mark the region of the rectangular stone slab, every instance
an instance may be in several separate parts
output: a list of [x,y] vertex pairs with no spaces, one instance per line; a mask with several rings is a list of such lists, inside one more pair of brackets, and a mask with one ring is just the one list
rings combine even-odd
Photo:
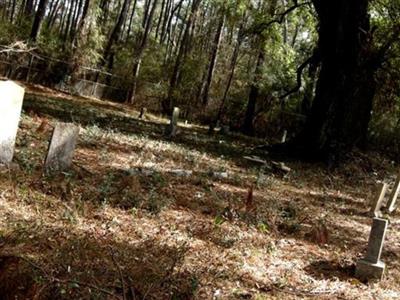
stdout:
[[79,127],[73,124],[69,123],[57,123],[54,129],[45,163],[45,171],[48,173],[59,172],[64,171],[70,168],[79,133]]
[[369,261],[364,260],[360,260],[357,262],[356,271],[356,278],[357,278],[362,281],[377,280],[382,280],[384,276],[386,268],[386,264],[380,261],[376,264],[368,262]]
[[380,260],[383,248],[384,241],[388,225],[388,220],[378,218],[374,218],[369,239],[368,246],[367,254],[365,260],[373,264],[377,264]]
[[25,89],[12,81],[0,81],[0,163],[5,164],[11,163],[14,154],[15,142],[19,124]]

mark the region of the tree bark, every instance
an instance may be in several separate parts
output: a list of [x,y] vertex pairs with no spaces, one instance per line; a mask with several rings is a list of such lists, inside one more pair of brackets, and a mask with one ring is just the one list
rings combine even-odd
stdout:
[[35,42],[39,33],[41,25],[42,22],[46,11],[46,7],[48,0],[40,0],[39,4],[32,27],[30,37],[31,40]]
[[217,61],[218,52],[220,44],[220,42],[222,34],[222,30],[224,26],[225,18],[225,13],[223,10],[221,16],[219,16],[220,20],[218,23],[217,29],[210,54],[209,64],[207,76],[202,93],[202,102],[203,106],[207,106],[209,101],[209,97],[210,91],[211,86],[214,73],[215,66]]
[[134,0],[132,7],[130,16],[129,21],[128,30],[126,36],[126,42],[129,39],[132,28],[133,19],[135,14],[137,4],[137,0]]
[[35,1],[31,0],[27,0],[25,4],[24,11],[26,15],[32,15],[33,11],[33,2]]
[[131,89],[129,93],[129,103],[132,104],[135,102],[136,91],[137,87],[137,83],[143,56],[145,50],[147,45],[149,36],[151,29],[155,10],[158,4],[158,0],[154,0],[153,5],[149,13],[148,19],[143,34],[142,38],[138,47],[137,48],[135,58],[136,60],[134,64],[133,71],[133,80]]
[[214,121],[210,123],[209,129],[209,133],[212,134],[215,128],[222,118],[225,106],[231,86],[234,78],[237,62],[239,57],[240,49],[244,39],[243,30],[244,30],[246,14],[244,14],[238,33],[237,41],[235,47],[234,51],[232,55],[229,71],[229,74],[227,83],[222,100],[219,107],[217,115]]
[[[112,30],[106,45],[105,48],[103,56],[103,60],[99,68],[103,68],[106,64],[107,65],[107,69],[110,73],[112,71],[114,59],[114,52],[113,48],[114,44],[119,42],[121,33],[122,26],[124,23],[127,16],[129,5],[130,0],[124,0],[123,3],[122,7],[115,24]],[[95,81],[97,82],[98,80],[98,76],[97,74]]]
[[182,60],[186,53],[188,45],[187,45],[190,38],[190,30],[194,21],[202,0],[193,0],[190,14],[188,18],[185,30],[179,49],[171,78],[167,97],[162,102],[162,108],[164,113],[169,114],[172,110],[172,109],[175,104],[175,90],[179,82],[179,78],[181,69]]
[[247,135],[254,136],[254,126],[253,122],[255,117],[257,101],[259,96],[259,87],[258,85],[261,79],[262,73],[262,68],[265,59],[264,50],[262,46],[257,59],[256,67],[252,84],[251,84],[249,96],[244,122],[242,126],[242,132]]
[[378,67],[376,60],[371,57],[371,40],[368,9],[368,0],[356,0],[350,1],[346,0],[330,1],[314,0],[313,2],[319,18],[319,39],[318,48],[321,64],[321,69],[316,88],[316,95],[311,109],[311,113],[306,123],[304,130],[294,141],[295,146],[292,150],[300,153],[335,161],[355,146],[363,145],[366,141],[368,129],[376,86],[374,75]]

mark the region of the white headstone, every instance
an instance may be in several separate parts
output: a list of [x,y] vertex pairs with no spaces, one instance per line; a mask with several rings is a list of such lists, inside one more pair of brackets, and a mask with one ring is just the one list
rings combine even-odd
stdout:
[[25,89],[14,82],[10,81],[0,81],[0,163],[5,164],[10,164],[13,158],[15,145],[15,141],[17,133],[24,96]]
[[178,107],[174,107],[171,117],[169,126],[167,128],[167,134],[168,136],[173,137],[176,135],[177,131],[178,121],[180,113],[180,109]]
[[286,143],[288,133],[287,130],[284,130],[283,137],[282,135],[281,143]]

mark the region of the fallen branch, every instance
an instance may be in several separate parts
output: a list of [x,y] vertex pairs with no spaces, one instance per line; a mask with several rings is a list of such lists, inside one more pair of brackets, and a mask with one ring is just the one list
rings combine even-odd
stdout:
[[18,41],[8,46],[2,46],[0,47],[4,49],[2,50],[0,50],[0,54],[3,53],[30,53],[37,49],[36,47],[32,48],[29,48],[26,43],[25,43],[21,41]]

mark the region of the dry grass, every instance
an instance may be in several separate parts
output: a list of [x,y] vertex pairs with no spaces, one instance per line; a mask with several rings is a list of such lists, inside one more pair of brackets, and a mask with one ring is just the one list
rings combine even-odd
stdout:
[[[200,127],[184,128],[173,142],[162,137],[165,121],[155,117],[148,122],[136,120],[137,112],[122,110],[123,106],[89,100],[38,97],[34,97],[28,95],[19,133],[14,170],[1,170],[0,179],[0,299],[295,299],[307,298],[326,299],[400,299],[400,268],[399,264],[400,226],[398,215],[392,219],[383,257],[389,268],[389,274],[383,282],[365,285],[353,278],[355,261],[365,252],[370,222],[368,215],[370,200],[377,180],[389,180],[396,170],[391,163],[373,153],[355,155],[354,161],[330,173],[323,166],[294,162],[286,162],[294,171],[285,176],[268,170],[262,172],[243,158],[258,141],[235,137],[208,137]],[[72,117],[83,126],[72,170],[56,177],[43,177],[41,170],[54,117],[65,119]],[[42,131],[37,131],[46,117],[50,125]],[[252,198],[248,192],[253,186],[254,190]],[[227,171],[228,178],[219,175]]]

